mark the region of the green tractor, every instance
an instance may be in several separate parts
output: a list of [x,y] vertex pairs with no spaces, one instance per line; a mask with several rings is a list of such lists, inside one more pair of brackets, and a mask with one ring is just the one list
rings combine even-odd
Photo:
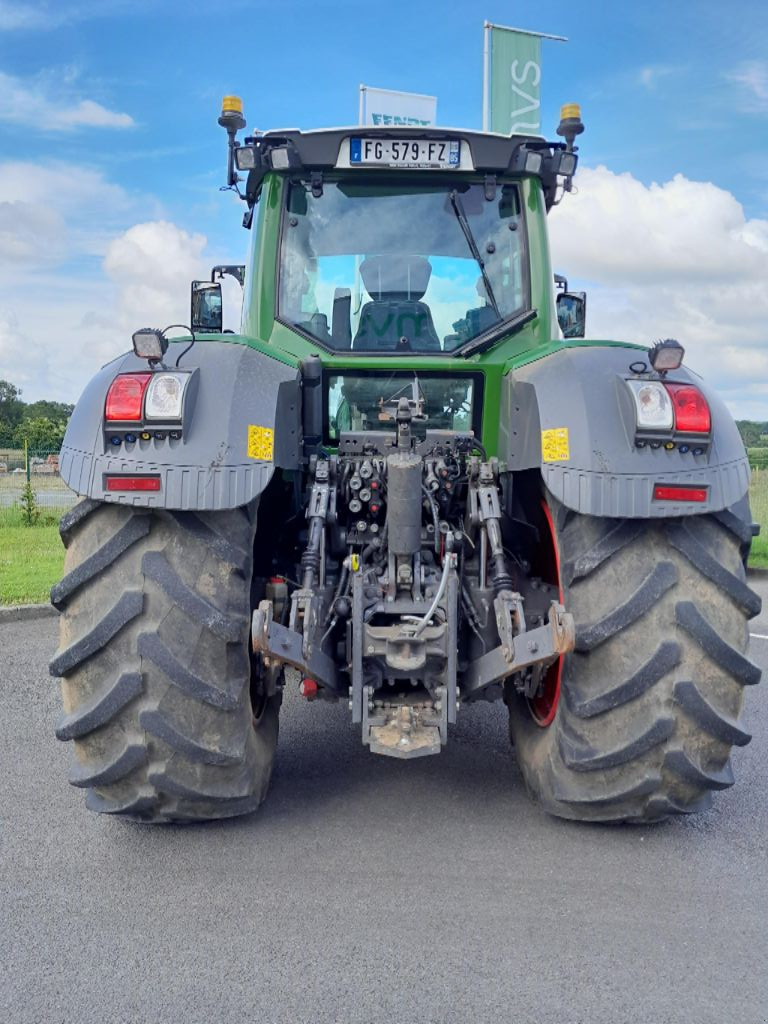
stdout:
[[[718,396],[682,365],[683,347],[670,338],[649,347],[584,339],[585,296],[552,275],[546,214],[571,188],[582,126],[578,106],[564,107],[557,140],[433,128],[361,128],[267,132],[236,140],[245,123],[239,98],[226,97],[220,119],[229,136],[228,185],[242,197],[251,243],[248,267],[216,267],[209,282],[193,282],[191,332],[180,339],[148,327],[133,334],[133,351],[107,364],[88,385],[72,416],[61,456],[61,475],[83,499],[62,520],[66,573],[51,594],[60,615],[60,647],[50,671],[61,678],[65,713],[56,735],[75,744],[72,784],[86,789],[89,808],[149,822],[196,821],[250,813],[266,795],[275,754],[283,689],[293,685],[307,701],[335,701],[373,753],[405,759],[439,753],[468,704],[503,700],[521,773],[531,796],[553,815],[579,820],[647,822],[707,807],[713,791],[732,785],[731,748],[750,740],[739,721],[745,686],[757,683],[761,672],[746,658],[747,622],[761,607],[743,571],[754,530],[748,504],[749,468],[737,428]],[[220,277],[230,272],[245,287],[240,334],[223,331]]]

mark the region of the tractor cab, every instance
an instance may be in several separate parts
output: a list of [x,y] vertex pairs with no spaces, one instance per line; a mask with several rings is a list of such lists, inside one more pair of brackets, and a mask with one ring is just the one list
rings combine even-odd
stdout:
[[[505,136],[454,129],[391,127],[276,131],[251,135],[241,144],[234,137],[245,124],[239,99],[225,96],[220,122],[229,134],[228,184],[248,205],[243,224],[253,231],[242,333],[302,349],[273,326],[284,326],[317,350],[344,357],[445,356],[464,358],[492,347],[535,321],[531,342],[557,337],[552,276],[548,269],[545,215],[570,186],[578,157],[572,143],[582,128],[577,108],[566,108],[559,130],[567,141],[553,143],[536,136]],[[212,331],[211,320],[198,318],[193,302],[193,329]],[[259,264],[273,268],[267,280],[259,271]]]

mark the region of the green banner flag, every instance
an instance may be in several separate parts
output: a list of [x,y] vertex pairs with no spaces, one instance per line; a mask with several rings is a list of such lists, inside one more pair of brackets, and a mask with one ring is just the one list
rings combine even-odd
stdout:
[[490,36],[490,42],[486,41],[486,99],[487,105],[486,130],[506,134],[541,134],[540,103],[541,57],[541,39],[539,35],[487,24],[486,31]]

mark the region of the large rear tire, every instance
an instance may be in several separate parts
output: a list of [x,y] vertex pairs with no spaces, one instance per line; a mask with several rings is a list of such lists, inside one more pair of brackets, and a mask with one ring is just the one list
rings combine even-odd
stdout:
[[[505,697],[509,707],[511,736],[529,793],[551,814],[565,818],[611,822],[647,822],[708,807],[713,791],[726,788],[734,782],[729,758],[733,745],[744,745],[751,739],[738,721],[746,686],[758,683],[761,672],[745,655],[748,642],[748,620],[760,611],[761,600],[746,584],[742,558],[750,540],[749,526],[728,512],[660,521],[604,519],[573,513],[548,494],[546,503],[558,559],[562,600],[576,621],[576,648],[548,678],[550,691],[532,705],[508,684]],[[546,717],[536,712],[540,707],[553,707]]]
[[267,794],[277,741],[280,694],[265,697],[252,673],[249,652],[249,616],[256,506],[214,513],[152,511],[86,500],[62,517],[61,534],[67,549],[64,578],[53,588],[51,600],[60,611],[60,649],[50,666],[52,675],[60,675],[65,713],[57,729],[58,739],[73,740],[76,757],[70,778],[73,785],[87,789],[88,808],[150,822],[196,821],[234,816],[253,811]]

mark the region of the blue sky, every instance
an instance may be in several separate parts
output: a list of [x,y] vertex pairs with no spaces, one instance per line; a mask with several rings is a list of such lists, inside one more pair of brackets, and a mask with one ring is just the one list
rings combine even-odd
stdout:
[[[0,1],[0,244],[6,288],[0,289],[0,376],[20,376],[26,397],[74,398],[87,377],[90,344],[99,359],[120,350],[115,324],[141,326],[149,315],[186,308],[187,292],[180,275],[202,263],[243,259],[246,239],[237,202],[217,190],[224,177],[225,137],[216,120],[223,92],[243,95],[249,128],[314,127],[355,122],[358,83],[437,94],[440,124],[480,127],[482,83],[482,25],[485,20],[569,36],[569,43],[543,43],[543,121],[545,133],[554,133],[561,102],[580,102],[587,130],[581,141],[582,165],[603,172],[584,178],[580,197],[567,197],[553,225],[556,252],[569,262],[563,270],[591,287],[590,307],[602,334],[665,329],[656,319],[642,320],[643,309],[654,304],[653,286],[702,289],[700,307],[724,289],[742,290],[733,264],[743,258],[755,290],[764,262],[768,278],[768,24],[763,3],[551,3],[539,9],[503,3],[426,3],[230,2],[218,5],[149,0],[47,3]],[[665,234],[664,212],[687,225],[681,243],[698,252],[710,245],[722,250],[718,230],[740,242],[729,261],[679,279],[653,277],[659,261],[653,243],[621,279],[602,270],[598,254],[583,257],[574,234],[580,208],[606,220],[605,244],[631,246],[632,219],[621,234],[622,210],[645,205]],[[743,294],[733,313],[723,307],[707,326],[699,322],[689,339],[705,372],[716,366],[715,341],[725,331],[745,369],[722,383],[732,409],[750,379],[749,412],[768,416],[768,393],[754,391],[754,370],[765,356],[759,323],[742,323],[744,305],[763,309],[758,291]],[[670,329],[685,328],[687,313],[670,298]],[[27,361],[31,345],[45,354],[36,369]],[[61,342],[52,343],[50,330],[59,329]]]

